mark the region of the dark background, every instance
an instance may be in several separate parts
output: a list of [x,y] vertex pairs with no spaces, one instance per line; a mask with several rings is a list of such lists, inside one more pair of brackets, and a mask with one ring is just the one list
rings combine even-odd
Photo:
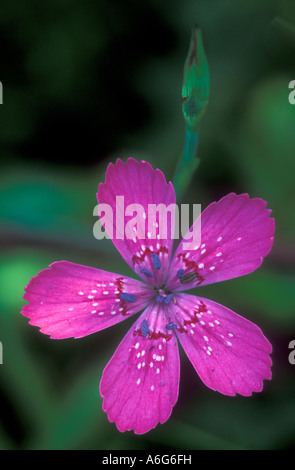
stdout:
[[[291,449],[295,443],[295,366],[288,362],[288,342],[295,338],[295,250],[294,239],[295,107],[288,102],[288,83],[295,78],[295,0],[172,0],[168,2],[124,0],[3,0],[0,9],[0,79],[3,85],[3,103],[0,107],[0,337],[3,347],[3,363],[0,367],[0,449]],[[103,180],[108,162],[118,157],[144,159],[163,170],[170,180],[184,145],[184,125],[180,102],[183,66],[193,24],[201,27],[211,75],[210,103],[202,124],[198,156],[202,161],[182,202],[206,205],[232,191],[266,199],[276,219],[276,238],[274,248],[258,271],[245,277],[198,289],[198,294],[223,304],[259,325],[273,345],[273,380],[265,383],[264,391],[249,398],[223,396],[205,388],[182,351],[180,396],[169,421],[144,436],[136,436],[131,432],[120,434],[102,411],[98,388],[101,372],[134,319],[83,339],[55,341],[41,334],[20,315],[24,288],[31,278],[53,261],[63,259],[130,275],[131,271],[109,241],[96,241],[92,234],[97,185]]]

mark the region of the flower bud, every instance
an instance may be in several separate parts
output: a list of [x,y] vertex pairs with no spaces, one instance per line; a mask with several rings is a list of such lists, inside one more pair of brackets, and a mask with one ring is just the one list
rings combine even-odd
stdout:
[[182,91],[182,109],[187,124],[193,131],[197,129],[207,106],[209,97],[210,81],[208,64],[203,45],[201,31],[196,25],[192,31],[191,40],[187,57],[185,61]]

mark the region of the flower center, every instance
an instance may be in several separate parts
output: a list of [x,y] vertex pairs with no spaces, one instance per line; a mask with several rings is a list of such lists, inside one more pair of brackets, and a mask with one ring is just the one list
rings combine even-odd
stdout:
[[172,291],[168,291],[166,290],[164,285],[162,286],[156,290],[156,301],[159,302],[164,302],[165,304],[169,304],[171,301],[173,297],[173,293],[170,292]]

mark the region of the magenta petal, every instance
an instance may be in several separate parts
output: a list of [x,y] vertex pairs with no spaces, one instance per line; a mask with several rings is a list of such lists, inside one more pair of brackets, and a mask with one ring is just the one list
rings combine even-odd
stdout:
[[165,327],[167,320],[158,303],[148,307],[126,335],[104,370],[100,385],[100,392],[103,398],[103,409],[108,415],[109,422],[115,422],[119,431],[133,430],[137,434],[142,434],[147,432],[159,423],[164,423],[169,417],[178,397],[179,377],[179,356],[177,342],[174,332],[168,331]]
[[177,294],[176,299],[176,304],[171,304],[171,314],[178,325],[176,333],[187,355],[203,382],[212,389],[231,396],[238,394],[245,396],[249,396],[254,392],[262,391],[264,379],[271,380],[271,368],[272,362],[270,356],[272,347],[259,328],[254,324],[221,305],[206,299],[186,294]]
[[[201,245],[192,251],[184,250],[184,239],[180,244],[176,251],[171,264],[170,277],[168,282],[169,288],[179,291],[188,289],[200,285],[204,285],[237,277],[250,273],[259,267],[263,259],[270,251],[273,244],[275,227],[274,219],[269,217],[272,211],[265,209],[267,203],[261,199],[250,199],[247,194],[238,195],[234,194],[229,194],[216,203],[211,203],[201,215]],[[183,269],[183,275],[193,272],[194,279],[189,282],[181,284],[176,273]]]
[[[26,287],[24,298],[30,302],[22,308],[22,314],[30,319],[30,324],[39,327],[41,332],[49,335],[54,339],[59,339],[72,337],[79,338],[104,329],[125,319],[146,307],[152,294],[151,289],[139,281],[112,273],[101,270],[64,261],[60,261],[52,264],[50,268],[45,269],[32,279]],[[122,299],[127,294],[131,294],[130,301]]]
[[[154,170],[149,163],[143,161],[139,162],[130,157],[125,165],[119,158],[115,164],[109,164],[106,174],[106,182],[99,185],[97,197],[99,205],[106,204],[111,205],[113,217],[110,224],[113,233],[109,234],[118,250],[129,265],[143,280],[154,285],[160,285],[166,278],[171,255],[174,233],[175,193],[172,184],[166,182],[164,174],[159,170]],[[153,222],[148,210],[148,205],[152,205],[161,206],[165,208],[171,208],[172,218],[168,210],[167,223],[161,223],[166,220],[164,211],[160,215],[156,211],[152,211],[156,218],[153,226],[148,227],[148,221]],[[126,235],[126,228],[135,217],[139,222],[134,226],[134,230]],[[142,211],[136,208],[134,212],[126,215],[126,208],[132,204],[140,205]],[[108,232],[108,227],[102,222]],[[116,201],[121,203],[116,205]],[[167,233],[163,234],[164,229]]]

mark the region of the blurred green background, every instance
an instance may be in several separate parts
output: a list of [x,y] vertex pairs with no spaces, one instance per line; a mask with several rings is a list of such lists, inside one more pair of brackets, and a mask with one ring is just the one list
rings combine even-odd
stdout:
[[[168,2],[125,0],[3,0],[0,11],[0,79],[3,85],[3,103],[0,107],[0,336],[3,347],[3,363],[0,367],[0,449],[292,449],[295,445],[295,366],[288,362],[288,342],[295,338],[295,247],[294,242],[295,107],[288,102],[288,83],[295,78],[295,0],[172,0]],[[120,434],[102,411],[98,387],[103,368],[134,319],[130,319],[109,329],[83,339],[55,341],[39,333],[20,313],[24,288],[31,278],[53,261],[62,259],[127,274],[133,274],[109,241],[96,241],[93,234],[95,195],[108,163],[117,157],[145,159],[171,179],[184,143],[184,125],[180,102],[183,66],[189,43],[191,28],[196,23],[201,27],[211,75],[211,91],[209,107],[202,123],[199,148],[200,166],[182,202],[206,205],[231,191],[242,192],[267,200],[276,220],[276,238],[274,248],[258,271],[242,278],[198,289],[198,294],[223,304],[259,325],[273,345],[273,381],[265,383],[264,391],[249,398],[230,398],[206,389],[181,350],[180,396],[169,421],[144,436],[136,436],[131,432]]]

